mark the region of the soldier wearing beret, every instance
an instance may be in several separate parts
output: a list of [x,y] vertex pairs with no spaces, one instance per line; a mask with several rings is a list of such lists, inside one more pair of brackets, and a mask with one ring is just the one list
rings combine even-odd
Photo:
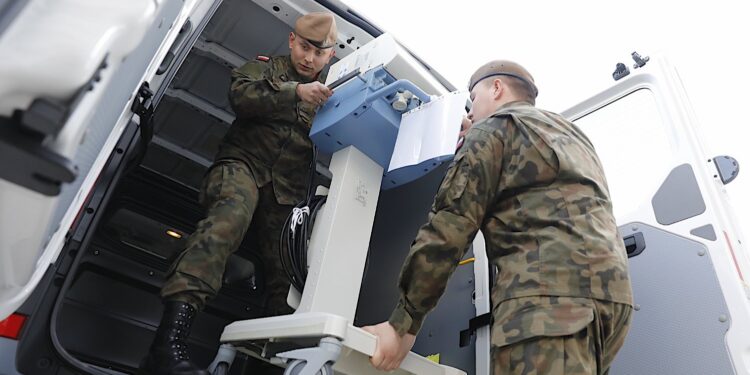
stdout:
[[473,105],[468,117],[473,123],[444,178],[425,224],[421,227],[404,263],[399,280],[400,299],[388,322],[364,328],[379,337],[372,364],[379,369],[390,370],[397,368],[412,346],[427,313],[434,308],[452,274],[479,230],[484,234],[488,258],[499,271],[491,294],[493,323],[491,329],[493,374],[605,374],[624,341],[631,320],[632,294],[624,245],[616,225],[604,172],[592,144],[579,128],[559,115],[534,107],[538,91],[530,73],[518,64],[508,61],[493,61],[477,69],[468,83]]
[[222,284],[222,278],[228,258],[239,246],[247,231],[252,231],[257,241],[254,250],[260,252],[266,277],[266,317],[293,312],[285,302],[289,284],[279,258],[279,240],[282,225],[294,206],[305,198],[307,177],[312,158],[313,145],[308,136],[313,118],[318,108],[333,94],[323,83],[326,79],[321,72],[335,54],[333,47],[338,39],[335,18],[329,13],[310,13],[299,18],[289,36],[290,55],[258,59],[233,70],[229,97],[236,118],[222,142],[213,164],[205,176],[200,194],[200,200],[207,212],[187,241],[187,246],[174,263],[161,292],[165,309],[149,354],[141,364],[141,372],[156,375],[209,375],[206,370],[200,369],[189,360],[186,344],[193,319],[208,299],[216,295]]

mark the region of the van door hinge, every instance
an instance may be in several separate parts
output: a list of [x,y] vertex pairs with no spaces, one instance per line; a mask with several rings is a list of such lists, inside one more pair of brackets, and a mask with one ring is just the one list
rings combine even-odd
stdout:
[[136,97],[131,106],[131,111],[139,116],[141,126],[150,122],[153,115],[154,108],[153,105],[153,91],[149,87],[149,83],[144,81],[139,88]]
[[145,156],[149,144],[153,136],[154,127],[153,125],[154,103],[154,93],[150,88],[148,82],[144,81],[139,88],[136,97],[131,106],[131,111],[139,116],[139,126],[140,140],[137,145],[132,158],[128,162],[130,165],[128,169],[138,166]]
[[151,141],[153,134],[153,130],[154,98],[154,92],[149,87],[149,82],[144,81],[141,85],[131,107],[132,112],[138,115],[140,120],[139,123],[140,129],[141,147],[144,148]]
[[647,56],[643,57],[635,51],[631,53],[631,56],[635,63],[633,66],[634,70],[642,67],[645,66],[648,61],[650,61],[650,57]]

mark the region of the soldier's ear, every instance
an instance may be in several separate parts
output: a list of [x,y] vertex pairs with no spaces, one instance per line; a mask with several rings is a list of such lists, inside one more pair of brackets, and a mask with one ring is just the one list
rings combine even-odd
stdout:
[[289,46],[290,50],[292,49],[293,45],[293,41],[294,41],[296,36],[295,36],[294,32],[290,32],[289,37]]
[[506,88],[502,80],[498,78],[497,78],[493,80],[491,88],[492,92],[492,95],[493,99],[498,100],[503,94]]

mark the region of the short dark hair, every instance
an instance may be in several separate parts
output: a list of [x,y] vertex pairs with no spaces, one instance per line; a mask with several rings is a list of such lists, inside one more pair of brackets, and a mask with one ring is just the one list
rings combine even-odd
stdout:
[[518,96],[522,99],[532,104],[535,104],[536,91],[532,92],[532,88],[529,83],[518,78],[510,76],[501,76],[503,77],[498,77],[506,83],[510,87],[514,94]]

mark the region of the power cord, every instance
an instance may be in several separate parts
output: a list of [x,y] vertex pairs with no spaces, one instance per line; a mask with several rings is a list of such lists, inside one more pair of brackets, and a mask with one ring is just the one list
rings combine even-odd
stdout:
[[317,148],[314,147],[312,160],[309,173],[306,199],[295,206],[287,218],[282,228],[279,252],[282,265],[292,285],[301,293],[304,289],[307,273],[307,253],[313,225],[318,212],[325,202],[327,197],[323,195],[314,195],[315,168],[317,163]]

